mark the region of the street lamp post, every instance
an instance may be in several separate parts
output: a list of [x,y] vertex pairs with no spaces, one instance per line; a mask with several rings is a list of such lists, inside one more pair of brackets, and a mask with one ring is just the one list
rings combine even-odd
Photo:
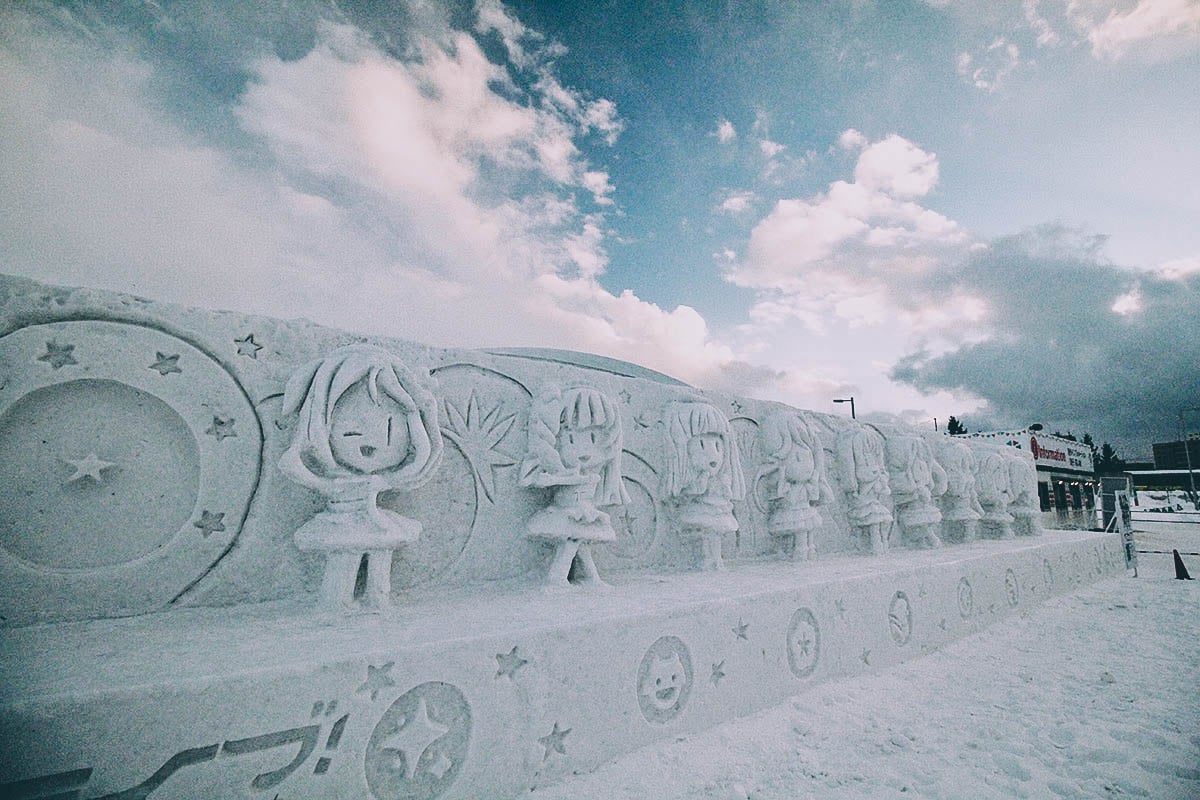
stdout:
[[1182,441],[1188,473],[1190,490],[1189,497],[1193,504],[1194,510],[1200,511],[1200,498],[1197,498],[1193,469],[1190,457],[1190,451],[1185,424],[1185,412],[1188,411],[1200,410],[1200,407],[1186,407],[1180,409],[1179,414],[1181,434]]
[[844,399],[834,399],[833,402],[836,403],[850,403],[852,419],[856,419],[854,400],[853,395],[848,398]]

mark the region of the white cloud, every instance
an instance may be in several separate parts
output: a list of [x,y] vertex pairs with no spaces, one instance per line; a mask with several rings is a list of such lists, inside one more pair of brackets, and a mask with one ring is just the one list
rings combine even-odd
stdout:
[[1112,311],[1122,316],[1128,316],[1140,312],[1143,308],[1143,300],[1141,291],[1136,288],[1119,296],[1113,303],[1111,307]]
[[1104,21],[1089,31],[1087,35],[1092,45],[1092,52],[1097,58],[1118,59],[1133,45],[1148,40],[1173,35],[1195,38],[1200,37],[1200,4],[1194,0],[1140,0],[1135,8],[1125,13],[1112,10]]
[[1180,281],[1192,275],[1200,274],[1200,256],[1173,260],[1161,265],[1157,271],[1163,279]]
[[902,137],[892,134],[882,140],[867,146],[860,156],[855,169],[855,182],[868,190],[883,192],[895,197],[909,198],[923,196],[932,190],[938,179],[938,165],[936,155],[923,150]]
[[778,155],[786,149],[786,146],[780,143],[766,139],[759,140],[759,147],[764,156],[771,159]]
[[722,118],[719,123],[715,134],[718,140],[722,144],[728,144],[734,141],[737,137],[737,133],[735,128],[729,120]]
[[[585,135],[615,136],[621,124],[611,101],[587,99],[555,79],[535,36],[493,4],[483,4],[480,28],[499,31],[511,56],[508,65],[491,63],[471,36],[447,29],[434,36],[416,36],[405,60],[388,57],[349,25],[323,28],[318,45],[300,59],[263,58],[243,66],[253,77],[235,103],[234,118],[261,152],[249,160],[220,141],[201,140],[168,113],[162,82],[130,41],[113,48],[121,32],[108,29],[103,47],[19,12],[4,12],[0,33],[0,180],[6,188],[0,220],[0,259],[8,270],[53,282],[129,291],[183,303],[310,319],[359,332],[400,336],[441,346],[532,345],[568,347],[636,361],[698,383],[721,383],[738,353],[713,337],[702,317],[688,306],[667,310],[627,292],[613,296],[596,279],[606,268],[609,231],[603,213],[583,213],[575,196],[586,191],[602,210],[612,207],[610,176],[586,163],[575,141]],[[508,76],[524,64],[536,74],[530,100]]]
[[989,92],[994,92],[1001,86],[1007,77],[1015,71],[1022,61],[1019,47],[1004,37],[998,37],[974,56],[968,52],[960,53],[956,61],[956,69],[958,74],[977,88]]
[[1050,47],[1058,44],[1061,38],[1047,19],[1039,11],[1040,0],[1023,0],[1023,9],[1026,22],[1037,34],[1036,42],[1039,47]]
[[725,198],[720,205],[720,210],[733,214],[740,214],[745,212],[750,209],[757,198],[754,192],[750,191],[731,191]]
[[862,148],[867,145],[869,140],[863,134],[853,128],[845,130],[839,137],[838,144],[843,150],[857,150]]

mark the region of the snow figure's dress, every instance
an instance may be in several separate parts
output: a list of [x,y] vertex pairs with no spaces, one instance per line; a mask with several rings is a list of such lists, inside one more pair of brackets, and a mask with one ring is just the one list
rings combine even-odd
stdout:
[[1042,531],[1040,517],[1040,500],[1038,496],[1036,470],[1033,461],[1022,451],[1014,449],[1007,453],[1011,499],[1009,511],[1014,517],[1013,528],[1015,534],[1027,536],[1039,535]]
[[984,511],[981,526],[982,533],[992,538],[1013,538],[1013,516],[1009,511],[1011,495],[1008,459],[1004,452],[997,449],[993,449],[984,452],[977,460],[976,481],[979,502]]
[[939,449],[940,462],[946,474],[947,480],[946,492],[939,498],[943,519],[943,534],[952,541],[969,542],[976,538],[978,524],[984,513],[979,503],[976,488],[975,474],[976,464],[971,448],[963,443],[946,437]]
[[526,525],[527,538],[554,544],[554,553],[546,578],[548,585],[569,586],[573,565],[578,563],[577,582],[601,583],[590,548],[592,544],[615,541],[616,535],[608,515],[597,507],[619,505],[629,501],[621,479],[620,457],[622,445],[622,429],[615,404],[598,390],[586,387],[575,387],[562,390],[556,386],[546,386],[530,411],[527,440],[527,455],[521,466],[520,485],[528,487],[554,488],[554,495],[550,505],[534,513]]
[[766,485],[768,505],[767,531],[777,540],[779,550],[791,558],[805,560],[815,558],[814,532],[822,526],[822,519],[818,507],[830,500],[832,493],[826,479],[822,444],[818,435],[799,414],[787,412],[772,415],[765,420],[760,429],[760,438],[765,461],[760,478]]
[[745,497],[745,486],[736,439],[731,433],[728,421],[720,411],[707,403],[696,401],[674,401],[665,409],[665,426],[667,465],[662,488],[664,498],[674,509],[674,519],[679,535],[686,540],[699,540],[702,552],[701,565],[703,570],[722,570],[721,538],[724,534],[737,532],[739,524],[733,513],[733,503]]
[[[428,480],[441,461],[442,445],[435,398],[397,358],[381,348],[361,345],[342,348],[296,371],[285,387],[282,415],[299,414],[292,442],[279,461],[280,470],[294,481],[328,496],[328,506],[296,531],[295,542],[301,550],[325,553],[326,563],[318,604],[324,610],[379,609],[390,605],[392,553],[398,546],[418,540],[422,524],[376,505],[377,496],[383,490],[416,487]],[[357,575],[366,561],[366,584],[360,595],[355,593]]]
[[896,518],[902,537],[915,546],[940,547],[942,542],[938,534],[942,515],[934,500],[946,491],[947,478],[945,472],[935,460],[925,439],[917,435],[902,434],[888,437],[886,444],[886,453],[892,496],[895,504]]
[[838,456],[840,476],[845,483],[848,503],[847,514],[849,523],[869,542],[872,553],[878,555],[887,552],[893,519],[891,512],[884,501],[890,494],[885,463],[883,438],[875,431],[862,426],[841,433],[838,440]]

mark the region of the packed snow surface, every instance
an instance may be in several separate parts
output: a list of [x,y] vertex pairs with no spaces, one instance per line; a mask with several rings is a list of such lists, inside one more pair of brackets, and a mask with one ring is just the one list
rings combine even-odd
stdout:
[[[1056,597],[933,654],[877,674],[819,684],[783,706],[691,736],[645,748],[589,774],[532,792],[534,800],[605,799],[790,800],[797,798],[1200,798],[1200,581],[1172,580],[1168,557],[1149,557],[1138,578],[1107,579],[1069,595]],[[1200,559],[1188,559],[1192,573],[1200,572]]]

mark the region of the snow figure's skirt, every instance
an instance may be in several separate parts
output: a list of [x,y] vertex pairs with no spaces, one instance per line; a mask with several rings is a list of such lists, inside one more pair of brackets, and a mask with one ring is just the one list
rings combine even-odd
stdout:
[[580,509],[569,509],[557,506],[550,506],[535,513],[527,523],[527,538],[558,541],[571,540],[590,542],[611,542],[616,540],[616,532],[612,527],[609,515],[598,511],[598,518],[591,522],[579,521],[571,518],[570,513],[580,513]]

